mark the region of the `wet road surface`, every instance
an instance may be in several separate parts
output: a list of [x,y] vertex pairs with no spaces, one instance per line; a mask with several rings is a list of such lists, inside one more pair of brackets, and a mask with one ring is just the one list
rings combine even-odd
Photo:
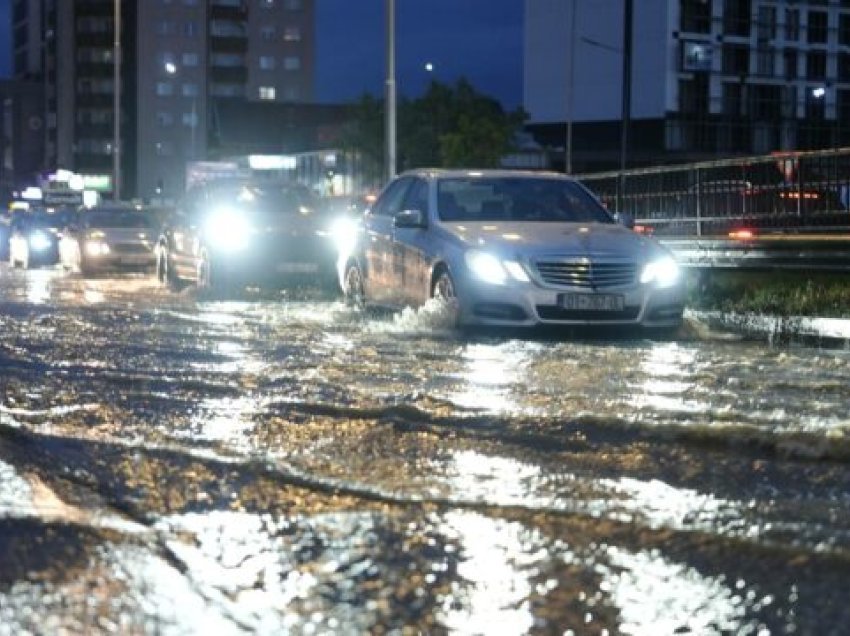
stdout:
[[14,271],[0,265],[0,633],[239,634],[243,633],[694,634],[844,634],[850,624],[850,414],[850,352],[745,342],[691,324],[673,341],[566,335],[460,334],[446,328],[439,307],[391,316],[361,316],[319,291],[250,293],[229,301],[166,291],[146,277],[86,280],[56,271]]

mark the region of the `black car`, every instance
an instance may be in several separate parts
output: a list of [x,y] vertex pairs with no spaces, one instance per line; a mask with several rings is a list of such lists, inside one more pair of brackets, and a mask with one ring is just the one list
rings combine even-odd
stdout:
[[320,286],[336,285],[337,238],[345,241],[354,233],[341,230],[334,223],[346,223],[332,213],[305,187],[292,183],[222,180],[201,185],[188,192],[171,218],[165,222],[156,250],[157,277],[174,288],[191,281],[201,288],[230,288],[236,285],[297,282]]

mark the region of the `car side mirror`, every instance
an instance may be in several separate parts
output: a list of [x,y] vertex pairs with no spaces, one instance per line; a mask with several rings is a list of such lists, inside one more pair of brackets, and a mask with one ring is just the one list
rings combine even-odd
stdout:
[[424,213],[420,210],[409,209],[398,212],[394,217],[394,226],[398,228],[423,228],[427,227]]
[[619,212],[615,214],[615,218],[617,222],[629,229],[634,229],[635,225],[635,220],[633,215],[629,213],[625,212]]

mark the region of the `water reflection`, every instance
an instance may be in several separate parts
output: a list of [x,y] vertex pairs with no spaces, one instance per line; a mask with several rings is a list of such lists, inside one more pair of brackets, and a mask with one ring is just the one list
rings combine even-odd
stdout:
[[26,295],[27,301],[34,304],[43,304],[49,301],[51,297],[52,285],[52,277],[49,272],[45,271],[28,271]]
[[630,401],[636,407],[663,411],[697,413],[710,411],[711,403],[693,398],[696,387],[694,375],[698,360],[698,349],[691,347],[683,347],[675,343],[650,347],[645,353],[641,360],[639,367],[640,381],[634,388],[634,393]]
[[471,344],[464,349],[461,359],[463,366],[458,372],[460,388],[448,398],[460,407],[484,410],[491,412],[517,412],[523,408],[512,395],[523,382],[530,353],[528,349],[509,345]]
[[460,633],[485,634],[526,634],[535,623],[528,600],[533,588],[529,578],[537,573],[533,566],[537,558],[527,548],[530,532],[519,523],[490,518],[477,513],[456,512],[446,515],[443,532],[451,536],[457,536],[461,544],[461,561],[458,567],[458,573],[466,587],[456,587],[455,592],[444,600],[442,623],[450,630]]

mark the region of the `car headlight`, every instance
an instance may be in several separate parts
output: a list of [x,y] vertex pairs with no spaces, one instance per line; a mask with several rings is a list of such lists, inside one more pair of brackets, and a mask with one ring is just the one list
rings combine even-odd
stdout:
[[647,264],[641,273],[640,282],[644,284],[649,284],[653,283],[657,286],[661,288],[671,287],[679,281],[680,275],[680,268],[673,258],[669,257],[663,257]]
[[52,242],[45,232],[37,231],[31,234],[29,238],[29,247],[35,251],[42,251],[50,248]]
[[93,257],[103,256],[109,254],[110,250],[109,245],[100,240],[88,240],[85,244],[85,250],[87,255]]
[[247,219],[235,209],[224,209],[214,212],[205,224],[205,234],[210,243],[216,248],[228,250],[239,250],[245,248],[250,242],[253,229]]
[[340,254],[350,254],[355,248],[357,241],[357,236],[359,229],[359,224],[355,219],[344,217],[335,220],[329,228],[327,234],[333,242],[336,248]]
[[503,284],[510,278],[520,282],[528,282],[529,278],[522,266],[517,261],[500,261],[495,255],[481,251],[473,250],[465,253],[466,264],[475,277],[485,282],[498,285]]

